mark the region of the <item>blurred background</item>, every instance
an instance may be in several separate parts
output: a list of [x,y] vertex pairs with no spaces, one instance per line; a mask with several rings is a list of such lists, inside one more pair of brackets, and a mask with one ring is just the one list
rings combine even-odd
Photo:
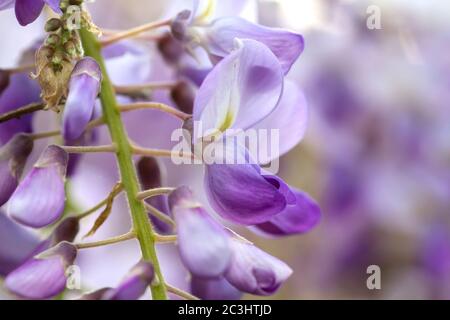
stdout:
[[[339,299],[343,298],[392,299],[450,299],[450,2],[438,0],[261,0],[257,1],[226,1],[243,16],[268,26],[288,28],[304,34],[306,44],[305,51],[288,75],[304,92],[309,104],[309,124],[305,138],[298,146],[281,159],[281,176],[290,184],[309,192],[320,204],[323,214],[320,225],[305,235],[276,239],[264,239],[242,228],[236,230],[265,250],[287,262],[295,270],[293,275],[271,299]],[[98,0],[90,6],[95,22],[106,28],[125,28],[188,8],[187,1],[130,0],[126,1]],[[99,248],[82,254],[79,259],[86,288],[114,285],[137,260],[140,254],[132,244],[125,243],[109,248]],[[83,159],[73,183],[74,199],[80,208],[88,208],[103,198],[117,179],[114,163],[100,156],[94,159],[88,156]],[[38,21],[25,30],[18,26],[12,12],[0,12],[0,32],[1,36],[0,67],[16,66],[19,53],[39,37],[43,21]],[[187,275],[180,263],[173,248],[163,247],[160,251],[165,272],[172,283],[187,288]],[[137,116],[127,115],[127,123],[132,124],[131,135],[149,146],[160,147],[165,132],[170,132],[171,125],[142,137],[144,122]],[[202,168],[189,168],[179,175],[180,169],[167,164],[168,184],[187,182],[201,192]],[[123,202],[92,240],[113,235],[128,228]],[[381,271],[381,290],[369,290],[366,285],[369,265],[378,265]],[[152,78],[159,60],[150,54],[147,58],[152,66],[142,77]],[[379,13],[379,28],[370,28],[373,15]],[[217,14],[226,15],[218,4]],[[42,126],[38,117],[34,126]],[[118,74],[132,72],[119,69]],[[86,222],[86,231],[93,220]],[[103,12],[107,1],[108,13]],[[91,185],[88,196],[85,188]]]

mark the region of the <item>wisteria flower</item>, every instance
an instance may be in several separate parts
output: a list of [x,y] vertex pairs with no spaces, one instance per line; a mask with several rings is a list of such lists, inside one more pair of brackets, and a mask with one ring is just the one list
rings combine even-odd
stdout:
[[61,0],[2,0],[0,3],[0,10],[2,10],[14,7],[17,20],[23,26],[27,25],[35,21],[39,16],[41,12],[44,7],[44,5],[48,5],[53,11],[59,14],[62,12],[59,6]]

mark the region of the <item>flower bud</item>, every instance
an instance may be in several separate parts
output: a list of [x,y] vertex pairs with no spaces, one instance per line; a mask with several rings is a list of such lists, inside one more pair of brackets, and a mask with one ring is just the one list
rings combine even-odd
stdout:
[[65,241],[71,242],[74,240],[78,233],[80,228],[79,223],[79,219],[76,217],[69,217],[65,219],[56,227],[57,228],[53,231],[52,238],[52,243],[55,244]]
[[32,169],[19,185],[11,197],[8,203],[8,212],[11,217],[20,223],[30,227],[38,228],[46,226],[54,222],[61,217],[64,209],[65,199],[65,178],[68,156],[64,150],[57,146],[51,145],[46,148]]
[[247,242],[243,239],[233,237],[231,240],[232,251],[233,251],[231,264],[225,274],[225,278],[235,287],[241,291],[257,295],[269,295],[274,293],[280,286],[292,273],[292,269],[282,261],[266,253],[252,244]]
[[56,18],[50,18],[46,23],[44,27],[44,30],[47,32],[54,32],[58,30],[61,26],[62,24],[60,19]]
[[171,32],[172,34],[176,39],[181,41],[185,40],[186,36],[186,31],[192,20],[192,14],[190,10],[184,10],[180,12],[179,12],[175,18],[172,22],[171,27]]
[[192,192],[188,187],[183,186],[178,188],[169,195],[169,206],[177,224],[178,246],[181,258],[183,262],[190,272],[197,276],[201,277],[210,278],[217,277],[223,274],[229,266],[231,255],[229,240],[229,236],[223,227],[211,217],[208,214],[204,208],[194,198]]
[[63,126],[62,131],[64,139],[68,141],[72,141],[77,139],[81,136],[92,116],[96,99],[100,89],[101,80],[102,76],[100,67],[94,59],[87,57],[79,61],[74,68],[70,77],[69,92],[63,114]]
[[159,39],[157,43],[158,49],[166,62],[174,64],[179,61],[184,51],[183,48],[182,43],[173,37],[171,33],[167,33]]
[[172,88],[170,93],[172,99],[180,110],[188,114],[192,114],[195,95],[195,93],[191,85],[184,81],[180,81]]
[[45,43],[45,44],[50,46],[54,46],[59,43],[60,39],[60,37],[56,34],[51,34],[46,38]]
[[33,148],[33,140],[24,134],[17,134],[4,146],[0,150],[0,206],[7,202],[16,188],[18,184],[19,179],[22,174],[26,161]]
[[[151,189],[155,188],[162,187],[163,183],[163,171],[162,165],[156,158],[150,157],[142,157],[137,164],[137,170],[140,182],[144,190],[145,189]],[[167,195],[159,195],[146,199],[145,201],[163,213],[168,214],[169,210],[167,202]],[[166,233],[171,230],[170,226],[163,222],[158,219],[152,215],[150,215],[150,218],[157,230],[162,233]]]
[[11,272],[5,279],[5,287],[12,292],[20,297],[34,299],[46,299],[54,296],[62,292],[65,288],[67,279],[66,276],[66,268],[73,264],[77,254],[76,247],[67,242],[62,242],[52,248],[43,252],[26,262],[18,268]]

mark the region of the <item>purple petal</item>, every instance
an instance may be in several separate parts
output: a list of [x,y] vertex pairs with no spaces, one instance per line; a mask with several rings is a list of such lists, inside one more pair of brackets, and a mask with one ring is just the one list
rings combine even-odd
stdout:
[[154,279],[154,270],[152,264],[148,262],[141,261],[135,266],[131,269],[129,273],[117,288],[111,289],[104,293],[102,300],[136,300],[144,294],[146,290]]
[[252,23],[244,19],[237,17],[227,17],[215,20],[211,25],[206,28],[206,35],[204,44],[211,55],[223,58],[228,55],[234,48],[234,41],[236,38],[241,39],[252,39],[261,42],[271,50],[278,59],[284,73],[287,74],[292,65],[298,58],[303,51],[304,47],[304,38],[299,34],[281,29],[267,27]]
[[3,10],[11,8],[14,6],[15,0],[0,0],[0,10]]
[[277,236],[283,236],[295,234],[300,234],[308,231],[314,227],[319,222],[321,213],[318,204],[310,197],[306,194],[298,190],[295,191],[296,200],[296,204],[287,206],[284,211],[275,216],[269,221],[255,226],[254,228],[258,231],[266,235]]
[[21,175],[27,159],[33,148],[33,140],[24,134],[18,134],[11,139],[7,144],[0,149],[0,206],[7,202],[18,185],[18,181]]
[[[235,164],[211,164],[206,166],[205,185],[209,201],[214,210],[224,218],[236,223],[250,225],[265,222],[285,209],[287,202],[291,202],[293,196],[287,188],[285,183],[280,183],[281,179],[270,176],[265,176],[261,173],[261,169],[258,165],[240,161]],[[237,146],[235,150],[241,157],[247,157],[246,151],[243,147]]]
[[64,110],[63,117],[63,135],[64,139],[70,141],[78,139],[81,136],[92,117],[96,98],[100,89],[101,75],[101,69],[95,60],[91,58],[82,58],[76,65],[72,73],[69,86],[69,93]]
[[178,243],[181,259],[191,273],[201,277],[217,277],[224,273],[229,264],[231,254],[229,246],[228,236],[223,227],[210,217],[201,205],[194,199],[190,190],[186,187],[180,187],[170,194],[169,199],[169,204],[177,225]]
[[267,117],[255,125],[252,129],[278,130],[279,136],[278,151],[271,150],[270,146],[262,145],[263,141],[259,140],[259,148],[263,147],[271,153],[265,154],[258,154],[259,163],[267,163],[276,158],[286,153],[298,144],[302,139],[306,130],[308,117],[308,113],[306,100],[301,90],[291,81],[285,81],[283,93],[280,102],[274,111]]
[[57,246],[48,250],[29,260],[9,274],[5,279],[5,287],[17,295],[25,298],[36,299],[46,299],[55,296],[64,290],[66,283],[65,269],[71,265],[76,257],[76,248],[65,241]]
[[36,20],[39,16],[45,4],[43,0],[16,0],[15,5],[15,11],[16,17],[18,21],[22,26],[26,26]]
[[11,217],[17,221],[25,225],[36,228],[43,227],[52,223],[59,219],[64,210],[65,196],[65,187],[64,183],[68,157],[64,150],[56,146],[49,146],[43,153],[33,168],[19,185],[8,202],[8,212]]
[[[40,89],[36,82],[31,80],[28,75],[24,74],[17,74],[11,75],[9,85],[0,96],[0,113],[3,113],[11,111],[28,104],[40,101]],[[17,133],[22,132],[31,132],[32,126],[32,115],[26,115],[18,119],[13,119],[3,123],[0,123],[0,145],[3,145]]]
[[243,40],[235,45],[239,47],[231,53],[213,68],[204,81],[198,91],[194,104],[193,120],[201,123],[201,129],[197,123],[194,129],[194,137],[201,137],[214,131],[222,132],[229,128],[246,129],[252,126],[270,114],[276,106],[282,93],[283,77],[281,67],[273,53],[265,45],[253,40]]
[[44,0],[45,2],[55,13],[62,14],[62,12],[60,8],[60,0]]
[[4,213],[0,212],[0,275],[4,276],[16,268],[26,260],[38,246],[40,242],[38,238],[34,236],[22,227],[8,218]]
[[269,295],[274,293],[280,286],[292,273],[292,269],[282,261],[270,255],[242,239],[232,238],[233,257],[230,267],[225,274],[225,277],[233,286],[242,291],[258,295]]
[[192,294],[204,300],[239,300],[243,293],[234,287],[223,277],[211,279],[206,279],[192,276],[191,281],[191,290]]

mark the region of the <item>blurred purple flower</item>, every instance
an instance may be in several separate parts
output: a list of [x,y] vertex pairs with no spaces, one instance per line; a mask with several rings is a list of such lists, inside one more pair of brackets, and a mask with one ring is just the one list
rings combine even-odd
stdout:
[[56,221],[63,213],[65,201],[65,179],[68,157],[66,151],[55,145],[51,145],[43,152],[31,171],[27,175],[19,185],[11,197],[8,203],[8,214],[17,221],[27,226],[38,228],[46,226]]

